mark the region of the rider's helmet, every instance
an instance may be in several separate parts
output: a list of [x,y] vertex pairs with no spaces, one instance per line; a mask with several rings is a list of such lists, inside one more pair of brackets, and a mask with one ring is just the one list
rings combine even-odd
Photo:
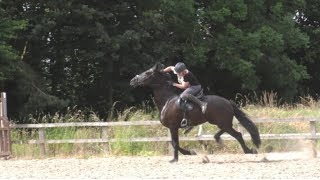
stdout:
[[187,69],[184,63],[180,62],[179,62],[175,65],[174,70],[176,73],[180,73],[185,70]]

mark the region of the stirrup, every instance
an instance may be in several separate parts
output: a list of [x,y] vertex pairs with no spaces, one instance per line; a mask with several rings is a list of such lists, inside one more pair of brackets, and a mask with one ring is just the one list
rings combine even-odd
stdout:
[[182,128],[186,127],[188,123],[187,119],[185,118],[183,118],[180,124]]

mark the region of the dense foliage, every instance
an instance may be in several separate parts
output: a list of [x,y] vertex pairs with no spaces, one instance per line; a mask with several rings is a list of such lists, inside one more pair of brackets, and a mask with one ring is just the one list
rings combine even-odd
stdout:
[[129,106],[150,98],[150,93],[145,93],[146,89],[130,89],[128,82],[135,74],[144,70],[159,61],[168,66],[183,60],[198,77],[203,85],[206,93],[217,94],[234,100],[236,93],[247,94],[274,91],[287,102],[293,102],[295,98],[308,94],[316,97],[320,87],[319,61],[320,51],[319,41],[320,37],[320,2],[316,0],[234,0],[230,1],[214,0],[159,0],[155,1],[143,0],[120,1],[76,0],[64,1],[60,0],[50,1],[20,0],[16,1],[2,0],[0,4],[0,90],[8,93],[10,115],[24,121],[29,114],[54,112],[75,106],[80,109],[87,108],[99,113],[100,117],[106,117],[114,102],[119,101],[120,106]]

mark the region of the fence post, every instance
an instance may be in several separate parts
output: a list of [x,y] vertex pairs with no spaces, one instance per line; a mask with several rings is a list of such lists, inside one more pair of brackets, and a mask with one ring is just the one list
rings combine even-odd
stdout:
[[[102,127],[102,129],[101,136],[102,140],[108,140],[109,138],[108,131],[108,127],[106,126],[107,127]],[[107,153],[111,152],[111,144],[108,142],[107,141],[105,146],[103,146]]]
[[7,93],[3,92],[1,94],[1,102],[2,106],[1,111],[1,115],[0,116],[8,118],[7,117],[7,101],[6,94]]
[[39,141],[40,155],[42,156],[46,155],[45,142],[45,128],[39,128]]
[[8,119],[7,110],[7,99],[6,94],[5,92],[1,92],[0,97],[0,117],[2,117],[2,119],[0,119],[0,155],[4,156],[8,159],[10,157],[11,153],[11,146],[10,135],[10,131]]
[[316,131],[316,121],[310,121],[310,128],[311,136],[312,140],[311,138],[312,151],[312,155],[315,159],[317,156],[317,151],[316,144],[317,146]]
[[238,133],[239,131],[242,135],[243,136],[245,132],[244,129],[244,128],[238,121],[237,126]]
[[199,137],[203,135],[203,125],[201,125],[203,124],[199,125],[199,127],[197,135]]
[[173,154],[174,150],[172,146],[171,137],[171,133],[169,127],[168,130],[168,135],[167,135],[170,140],[169,142],[168,140],[168,154]]

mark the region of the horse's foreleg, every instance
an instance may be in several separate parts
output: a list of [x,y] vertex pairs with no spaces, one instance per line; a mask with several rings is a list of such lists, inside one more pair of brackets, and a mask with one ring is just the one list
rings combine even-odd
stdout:
[[189,133],[194,127],[195,126],[191,126],[187,127],[187,128],[184,132],[185,135]]
[[178,150],[184,155],[196,155],[196,152],[192,150],[189,151],[189,150],[184,149],[180,147],[179,148]]
[[179,146],[179,142],[178,129],[170,129],[171,138],[172,142],[171,141],[174,151],[174,159],[173,159],[169,162],[177,162],[178,160],[178,154],[179,150],[183,155],[195,155],[197,154],[193,151],[190,151],[182,148]]
[[179,161],[178,160],[178,154],[179,144],[178,129],[170,129],[171,139],[171,143],[173,147],[174,151],[174,158],[170,161],[171,163]]

